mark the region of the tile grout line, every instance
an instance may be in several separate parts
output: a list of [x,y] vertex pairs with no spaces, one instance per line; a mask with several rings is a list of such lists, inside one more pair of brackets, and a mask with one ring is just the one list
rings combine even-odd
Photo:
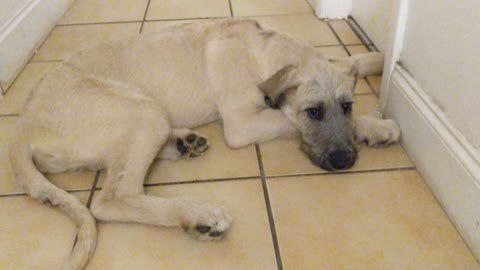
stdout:
[[318,16],[316,14],[315,8],[313,2],[312,4],[310,3],[314,1],[311,1],[307,0],[307,2],[306,0],[307,4],[310,8],[310,14],[311,14],[316,17],[318,18]]
[[326,20],[324,21],[328,24],[327,25],[332,32],[336,38],[337,40],[346,52],[347,52],[348,56],[351,56],[351,54],[344,43],[343,42],[340,37],[335,30],[328,20]]
[[[416,170],[415,166],[394,167],[390,168],[376,169],[354,170],[341,171],[331,172],[324,171],[309,173],[300,173],[266,176],[265,177],[263,166],[263,162],[259,161],[259,165],[261,172],[261,178],[276,179],[292,177],[314,176],[331,175],[339,175],[363,173],[373,173],[388,172],[403,171]],[[143,186],[147,188],[150,187],[161,186],[178,185],[189,184],[218,182],[239,181],[257,179],[260,177],[258,176],[245,176],[247,177],[224,178],[212,179],[194,180],[180,181],[176,182],[156,183],[147,183]],[[64,190],[70,193],[83,192],[89,191],[92,192],[96,190],[100,190],[101,188],[97,186],[101,172],[97,170],[94,181],[90,189],[84,189],[70,190],[66,189]],[[16,197],[29,195],[23,192],[22,193],[0,194],[0,198]],[[90,194],[88,200],[87,205],[89,205],[94,194]],[[262,157],[257,155],[257,159]]]
[[392,172],[401,171],[405,171],[416,170],[416,166],[406,166],[404,167],[387,168],[381,169],[369,169],[350,171],[342,171],[330,172],[324,171],[326,172],[310,173],[289,174],[268,176],[267,178],[270,179],[297,177],[321,176],[330,175],[328,176],[339,175],[354,174],[371,173]]
[[[277,17],[286,16],[305,15],[311,13],[302,13],[280,14],[270,14],[254,15],[236,16],[233,12],[233,7],[230,16],[222,16],[192,17],[182,18],[160,19],[145,19],[145,22],[160,22],[177,21],[194,20],[217,19],[226,19],[234,17],[235,18],[252,19],[266,17]],[[62,24],[56,26],[59,26],[86,25],[105,24],[125,23],[142,22],[142,21],[118,21],[113,22],[104,22],[90,23],[68,24]],[[355,45],[360,45],[359,43]],[[330,45],[333,46],[335,45]]]
[[[415,166],[396,167],[392,168],[376,169],[370,169],[350,171],[325,172],[290,174],[268,176],[264,176],[263,163],[261,163],[261,167],[262,177],[270,179],[278,179],[292,177],[303,177],[329,175],[343,175],[347,174],[368,173],[393,172],[398,171],[403,171],[416,170]],[[144,187],[149,188],[147,187],[163,186],[202,183],[220,182],[237,181],[250,180],[260,178],[257,176],[246,176],[248,177],[225,178],[214,179],[196,180],[174,182],[160,183],[150,183],[144,184]],[[97,190],[101,190],[101,188],[97,186],[99,179],[101,171],[97,171],[95,177],[94,183],[90,189],[64,190],[70,193],[83,192],[91,192],[88,199],[87,204],[89,206],[93,197],[93,192]],[[22,193],[0,194],[0,198],[18,197],[23,196],[29,195],[23,192]],[[259,167],[261,162],[259,159]],[[257,159],[259,158],[257,154]]]
[[[24,192],[20,193],[16,193],[6,194],[0,194],[0,199],[3,198],[24,197],[31,197],[30,195]],[[62,188],[62,190],[63,190],[69,193],[73,193],[86,192],[90,191],[90,189],[83,189],[67,190]],[[36,201],[38,200],[33,199]]]
[[93,199],[93,197],[96,189],[97,183],[98,183],[101,172],[100,170],[97,170],[94,179],[94,181],[90,190],[90,191],[86,206],[89,210]]
[[211,20],[219,19],[217,20],[223,19],[227,19],[231,17],[219,16],[214,16],[212,17],[201,17],[183,18],[164,19],[157,19],[145,20],[145,22],[166,22],[185,21],[198,21],[210,19]]
[[235,17],[233,12],[233,8],[232,5],[231,0],[228,0],[229,4],[229,6],[231,17]]
[[[344,47],[340,44],[331,44],[329,45],[313,45],[314,48],[322,48],[337,47],[342,47],[342,48]],[[347,45],[350,46],[359,46],[364,44],[353,44],[351,45]],[[349,53],[347,52],[346,52],[347,54]]]
[[58,24],[55,26],[62,27],[81,26],[103,25],[118,24],[141,23],[144,21],[140,20],[128,20],[126,21],[112,21],[96,22],[92,22],[76,23]]
[[255,143],[255,148],[256,150],[258,163],[261,177],[262,187],[264,195],[267,213],[271,232],[272,240],[274,248],[275,256],[278,270],[283,270],[283,266],[281,256],[277,235],[273,213],[269,196],[268,189],[263,166],[262,158],[259,145]]
[[[280,178],[294,177],[311,176],[334,175],[354,174],[359,173],[373,173],[388,172],[410,170],[414,170],[417,168],[413,166],[405,166],[403,167],[398,167],[374,169],[354,170],[341,171],[331,172],[323,171],[309,173],[287,174],[281,175],[265,176],[263,177],[271,179]],[[246,176],[244,177],[220,178],[212,179],[190,180],[172,182],[154,183],[145,183],[143,186],[146,188],[150,187],[165,186],[179,185],[194,184],[198,184],[220,182],[240,181],[257,179],[262,176]],[[95,187],[95,191],[101,189],[100,187]],[[87,191],[85,190],[79,190],[82,191]]]
[[21,114],[0,114],[0,118],[5,117],[17,117]]
[[[177,21],[192,20],[218,19],[225,19],[236,16],[233,13],[233,8],[230,16],[223,16],[201,17],[184,18],[162,19],[146,19],[146,14],[144,15],[144,19],[142,20],[117,21],[95,22],[78,23],[62,24],[57,24],[56,27],[84,26],[95,25],[101,25],[129,23],[140,23],[151,22]],[[235,18],[250,18],[252,19],[264,17],[277,17],[286,16],[305,15],[311,13],[293,13],[289,14],[275,14],[253,15],[239,16]],[[334,45],[318,45],[321,46],[336,46]],[[353,45],[362,45],[360,44],[350,44]]]
[[29,61],[28,65],[29,64],[44,63],[55,63],[64,62],[64,60],[57,60],[53,59],[55,60],[41,60]]
[[374,93],[354,93],[354,96],[361,96],[374,95]]
[[23,192],[24,193],[16,193],[6,194],[2,194],[0,195],[0,199],[3,198],[8,198],[17,197],[28,196],[28,194],[27,194]]
[[203,183],[220,182],[239,181],[257,179],[260,177],[258,176],[246,176],[244,177],[221,178],[211,179],[191,180],[179,181],[174,182],[154,183],[146,183],[142,186],[147,187],[164,186],[175,185],[194,184],[199,183],[199,184]]
[[346,21],[347,23],[361,41],[363,45],[365,45],[370,51],[370,45],[373,45],[374,48],[376,48],[371,40],[368,36],[359,25],[355,20],[353,17],[349,16],[347,20]]
[[151,0],[148,0],[145,10],[145,11],[141,24],[139,31],[139,34],[141,34],[143,30],[144,25],[146,20],[146,18],[148,11],[150,3]]
[[312,14],[309,12],[296,12],[294,13],[278,14],[272,13],[274,14],[267,14],[253,15],[249,15],[239,16],[236,18],[250,18],[252,19],[266,17],[279,17],[286,16],[284,17],[291,16],[308,15]]
[[[414,170],[417,168],[414,166],[403,166],[399,167],[383,168],[374,169],[352,170],[339,171],[331,172],[323,171],[308,173],[288,174],[268,176],[262,175],[266,178],[278,178],[293,177],[310,176],[333,175],[338,175],[362,173],[373,173],[388,172],[408,170]],[[144,184],[144,188],[145,187],[166,186],[171,185],[179,185],[188,184],[203,183],[218,182],[239,181],[257,179],[260,177],[258,176],[247,176],[245,177],[219,178],[213,179],[191,180],[173,182],[155,183],[148,183]],[[372,95],[370,94],[362,94],[365,95]],[[262,171],[263,169],[263,162],[262,164]]]

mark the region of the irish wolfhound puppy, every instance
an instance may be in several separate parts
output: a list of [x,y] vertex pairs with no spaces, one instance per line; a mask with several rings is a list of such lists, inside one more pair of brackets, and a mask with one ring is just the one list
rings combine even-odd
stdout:
[[[46,204],[57,206],[76,222],[78,229],[77,240],[65,269],[82,269],[94,251],[96,240],[95,220],[136,222],[166,226],[182,226],[189,233],[202,240],[220,239],[233,220],[224,208],[184,198],[165,199],[144,194],[143,181],[150,164],[156,157],[176,159],[183,155],[194,156],[201,155],[208,147],[208,139],[189,129],[217,120],[223,120],[225,142],[232,147],[240,147],[282,136],[291,136],[299,132],[303,149],[314,163],[327,170],[346,169],[354,164],[357,154],[354,144],[354,136],[371,144],[395,142],[400,134],[398,128],[392,120],[361,118],[355,125],[352,120],[352,93],[357,77],[382,71],[382,58],[376,53],[346,59],[327,60],[311,47],[286,36],[262,28],[255,20],[224,20],[220,21],[176,26],[151,35],[141,35],[119,41],[104,43],[77,53],[44,78],[35,89],[16,127],[16,135],[10,146],[10,158],[16,180],[30,196]],[[72,195],[51,184],[42,173],[57,173],[80,168],[105,169],[107,174],[103,188],[94,199],[90,211]]]

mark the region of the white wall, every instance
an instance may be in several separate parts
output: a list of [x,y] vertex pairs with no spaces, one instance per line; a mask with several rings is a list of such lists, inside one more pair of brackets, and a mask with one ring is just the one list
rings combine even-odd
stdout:
[[385,52],[392,17],[393,0],[352,0],[352,16],[367,34],[380,51]]
[[377,46],[386,56],[380,100],[380,107],[386,116],[394,118],[402,128],[402,144],[412,161],[479,261],[480,257],[480,77],[480,25],[478,16],[480,9],[480,2],[476,0],[443,1],[429,0],[418,1],[412,0],[352,0],[352,16]]
[[479,152],[480,148],[480,25],[479,21],[480,1],[476,0],[461,0],[454,3],[450,1],[423,0],[421,1],[410,1],[403,50],[401,54],[401,60],[404,66],[415,78],[420,85],[446,115],[454,125]]
[[52,29],[57,21],[61,18],[73,0],[0,0],[0,87],[5,91],[44,39]]
[[480,95],[477,89],[480,85],[480,53],[480,25],[477,17],[480,6],[479,0],[440,1],[432,0],[392,0],[394,10],[391,22],[395,23],[387,37],[386,62],[381,97],[381,107],[387,117],[393,117],[399,124],[402,130],[402,144],[418,170],[477,258],[480,262],[480,119]]

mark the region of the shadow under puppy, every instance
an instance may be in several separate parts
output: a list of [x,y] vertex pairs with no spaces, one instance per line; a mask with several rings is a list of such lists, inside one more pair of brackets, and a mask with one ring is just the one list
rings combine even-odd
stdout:
[[[226,143],[234,149],[284,136],[300,135],[303,149],[314,163],[327,170],[347,169],[353,165],[357,157],[354,139],[367,140],[372,145],[393,143],[399,139],[399,130],[394,121],[370,118],[352,119],[352,100],[356,77],[381,72],[383,57],[375,53],[340,59],[328,60],[310,46],[284,35],[265,29],[255,21],[230,19],[174,26],[151,35],[137,35],[127,39],[102,43],[74,54],[55,70],[46,76],[36,88],[17,123],[15,136],[10,145],[10,160],[17,183],[32,197],[42,202],[57,206],[75,222],[78,228],[77,240],[63,269],[82,269],[94,252],[96,244],[96,231],[95,220],[142,223],[165,226],[181,226],[193,236],[202,240],[219,240],[231,225],[232,219],[225,208],[186,198],[163,198],[146,195],[143,188],[144,177],[154,158],[177,159],[183,156],[197,156],[203,154],[209,147],[208,139],[190,129],[213,121],[222,120]],[[104,169],[107,174],[103,187],[94,198],[90,211],[72,195],[50,183],[42,173],[58,173],[82,168],[95,170]]]

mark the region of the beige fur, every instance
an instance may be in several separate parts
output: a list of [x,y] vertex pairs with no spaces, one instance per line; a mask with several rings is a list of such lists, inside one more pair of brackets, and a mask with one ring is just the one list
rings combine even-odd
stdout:
[[[177,143],[180,138],[185,142],[189,134],[195,134],[197,139],[187,146],[189,155],[201,155],[209,146],[199,142],[202,135],[193,133],[190,128],[221,119],[223,123],[226,142],[230,147],[240,147],[282,136],[291,136],[306,129],[308,124],[303,110],[316,102],[334,104],[337,98],[351,99],[354,82],[352,75],[364,75],[381,70],[381,56],[373,54],[346,59],[327,60],[312,48],[291,38],[263,29],[257,22],[249,20],[226,20],[176,26],[155,34],[136,36],[123,40],[101,44],[77,53],[44,78],[37,87],[18,122],[15,138],[10,145],[10,159],[17,181],[29,195],[45,203],[56,205],[75,221],[79,229],[77,242],[64,269],[82,269],[94,251],[96,238],[95,220],[136,222],[165,226],[183,226],[187,232],[200,239],[211,240],[220,239],[233,220],[224,208],[185,198],[167,199],[145,195],[143,191],[143,181],[148,168],[155,157],[176,159],[181,156]],[[107,173],[104,185],[92,203],[91,212],[71,195],[50,183],[40,172],[58,173],[79,168],[105,169]],[[397,125],[378,119],[369,119],[356,125],[363,139],[372,144],[397,141],[399,132]],[[265,94],[257,87],[286,65],[293,65],[294,74],[286,80],[265,84],[274,92],[281,88],[288,102],[278,111],[265,106]],[[335,86],[331,95],[321,88]]]

